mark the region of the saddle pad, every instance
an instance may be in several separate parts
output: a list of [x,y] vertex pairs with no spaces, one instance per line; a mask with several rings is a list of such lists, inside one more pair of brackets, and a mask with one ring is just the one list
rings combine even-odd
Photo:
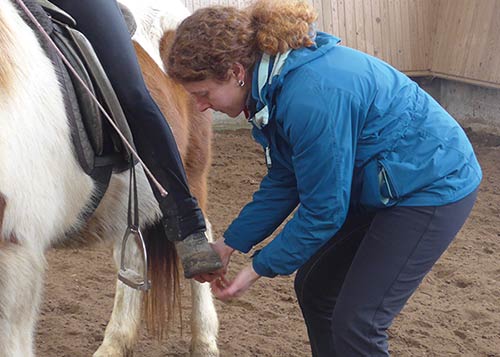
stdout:
[[[74,74],[63,64],[62,60],[40,35],[39,31],[23,11],[16,5],[21,16],[37,35],[45,51],[54,64],[64,92],[64,98],[76,156],[82,168],[88,175],[93,176],[93,172],[100,167],[107,166],[113,166],[116,172],[129,168],[130,153],[114,130],[103,121],[102,113],[91,96]],[[129,143],[133,143],[132,136],[121,107],[108,79],[90,44],[82,34],[74,29],[75,21],[66,13],[47,0],[22,0],[52,39],[85,84],[98,99],[114,121]],[[111,144],[104,144],[107,140]]]

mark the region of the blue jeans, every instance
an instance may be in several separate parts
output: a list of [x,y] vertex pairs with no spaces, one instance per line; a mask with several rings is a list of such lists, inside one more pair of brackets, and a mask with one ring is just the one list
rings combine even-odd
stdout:
[[297,272],[295,280],[295,290],[306,323],[313,356],[339,356],[343,357],[358,356],[388,356],[388,336],[386,331],[420,283],[460,230],[471,210],[477,197],[477,190],[460,201],[443,206],[434,207],[394,207],[371,214],[349,214],[341,230],[307,262]]

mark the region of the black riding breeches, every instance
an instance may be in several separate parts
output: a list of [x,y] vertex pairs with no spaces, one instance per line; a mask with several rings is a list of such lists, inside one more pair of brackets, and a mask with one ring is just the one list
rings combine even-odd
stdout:
[[191,233],[205,229],[205,222],[197,201],[191,194],[187,184],[187,179],[178,149],[172,132],[163,115],[147,89],[125,21],[115,0],[50,0],[56,5],[72,16],[77,22],[77,29],[84,34],[92,45],[117,95],[132,132],[136,148],[141,158],[153,174],[172,196],[167,200],[161,197],[156,187],[152,185],[153,191],[159,203],[163,213],[174,212],[178,217],[180,238],[184,238]]
[[460,230],[471,210],[477,197],[477,190],[460,200],[444,206],[412,207],[397,206],[366,215],[349,214],[343,226],[332,239],[328,242],[298,270],[295,280],[295,290],[307,326],[313,357],[389,356],[387,329],[426,275]]

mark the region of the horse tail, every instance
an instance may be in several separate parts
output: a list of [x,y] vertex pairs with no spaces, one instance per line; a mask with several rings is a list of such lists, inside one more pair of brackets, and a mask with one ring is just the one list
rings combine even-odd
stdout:
[[16,68],[16,58],[15,54],[16,52],[15,37],[13,31],[11,22],[9,20],[8,16],[17,16],[13,8],[2,3],[5,1],[0,1],[1,6],[0,7],[0,54],[1,52],[0,61],[0,89],[5,92],[6,92],[13,86]]
[[146,237],[146,242],[148,258],[148,272],[152,283],[152,287],[144,296],[143,302],[144,306],[143,311],[147,329],[154,336],[161,339],[171,326],[175,318],[175,312],[178,310],[180,320],[182,320],[180,300],[180,285],[179,262],[174,244],[165,237],[163,225],[159,222],[148,230]]
[[[145,299],[145,319],[149,332],[158,337],[162,336],[165,331],[164,326],[170,327],[173,320],[173,315],[175,308],[179,307],[179,315],[182,320],[180,305],[179,263],[174,245],[165,238],[161,223],[152,229],[151,238],[148,243],[149,264],[154,290],[144,295]],[[180,118],[183,107],[181,98],[186,94],[180,91],[178,87],[172,85],[165,74],[154,60],[138,43],[134,42],[134,45],[147,87],[164,115],[168,118]],[[187,143],[187,128],[183,126],[180,120],[171,120],[170,124],[173,132],[177,134],[175,138],[181,154]]]

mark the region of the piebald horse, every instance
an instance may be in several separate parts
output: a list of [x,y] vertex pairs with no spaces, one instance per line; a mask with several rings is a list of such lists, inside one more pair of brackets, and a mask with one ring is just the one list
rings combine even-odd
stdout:
[[[34,333],[40,305],[46,266],[45,251],[56,243],[79,236],[83,240],[107,240],[113,243],[115,264],[119,268],[121,241],[127,222],[128,173],[114,174],[103,199],[89,221],[82,223],[81,214],[92,201],[96,184],[82,170],[74,155],[69,126],[61,90],[54,66],[42,48],[34,32],[21,18],[10,0],[0,0],[0,356],[34,357]],[[133,9],[139,16],[138,39],[146,50],[136,43],[136,50],[148,87],[168,119],[176,138],[187,172],[191,189],[205,211],[207,199],[207,178],[210,159],[211,119],[205,114],[199,113],[188,94],[165,75],[161,61],[160,48],[164,49],[172,33],[166,26],[175,26],[179,19],[179,14],[169,14],[174,9],[180,9],[184,17],[187,10],[180,3],[174,5],[168,0],[169,11],[165,11],[166,4],[153,8]],[[126,286],[117,280],[114,306],[102,344],[93,356],[124,356],[132,354],[143,312],[158,322],[155,307],[171,316],[167,306],[173,307],[178,291],[166,292],[160,289],[178,286],[177,262],[165,260],[175,258],[175,254],[167,252],[172,246],[163,247],[167,257],[153,255],[151,278],[164,277],[159,287],[152,278],[154,292],[142,293]],[[192,282],[191,354],[195,356],[218,356],[217,340],[218,320],[208,285]],[[142,229],[147,233],[148,228],[156,226],[161,215],[143,171],[138,169],[139,206]],[[128,244],[127,260],[137,271],[141,271],[141,259],[138,251],[133,244]],[[142,309],[142,300],[146,295],[149,302]]]

